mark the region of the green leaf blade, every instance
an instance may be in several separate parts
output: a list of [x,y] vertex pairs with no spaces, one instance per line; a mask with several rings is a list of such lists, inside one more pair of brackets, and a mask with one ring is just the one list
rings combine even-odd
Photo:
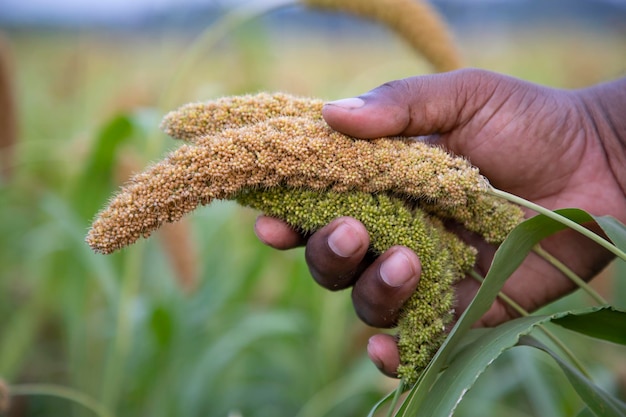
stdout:
[[[510,321],[487,331],[460,351],[451,361],[447,369],[441,373],[421,405],[419,412],[410,415],[425,415],[435,417],[451,416],[459,403],[489,365],[507,350],[515,346],[521,341],[526,345],[538,348],[553,356],[581,397],[598,416],[616,417],[622,415],[616,412],[622,410],[623,405],[550,350],[532,338],[527,336],[537,327],[550,322],[558,323],[565,320],[572,329],[580,328],[585,329],[595,320],[606,321],[608,316],[611,322],[626,319],[626,313],[616,311],[608,306],[571,312],[562,312],[547,316],[529,316]],[[605,332],[599,332],[602,339],[607,340]],[[605,414],[597,413],[601,409],[610,411]]]
[[538,324],[550,319],[544,316],[531,316],[510,321],[498,327],[469,345],[454,358],[447,369],[440,375],[420,409],[420,415],[435,416],[451,416],[463,397],[489,365],[499,357],[503,352],[516,345],[521,335],[529,333]]
[[570,330],[595,338],[623,345],[626,345],[626,312],[618,310],[612,307],[606,308],[596,308],[594,314],[579,316],[565,315],[560,318],[555,318],[552,322]]
[[123,143],[128,141],[136,131],[133,121],[129,116],[123,114],[114,117],[105,124],[99,131],[92,150],[84,169],[74,187],[72,199],[75,207],[83,219],[90,219],[112,191],[114,186],[112,181],[117,151]]
[[616,219],[610,216],[593,216],[594,219],[607,235],[610,239],[617,247],[623,251],[626,251],[626,225],[623,224]]
[[534,347],[543,351],[552,357],[561,368],[572,385],[581,398],[585,401],[590,411],[598,417],[622,417],[626,416],[626,404],[618,400],[586,378],[582,374],[540,342],[533,338],[529,337],[524,337],[521,341],[524,345]]

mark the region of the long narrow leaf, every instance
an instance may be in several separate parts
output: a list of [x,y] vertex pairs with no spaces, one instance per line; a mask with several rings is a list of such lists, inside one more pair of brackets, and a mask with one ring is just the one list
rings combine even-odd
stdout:
[[448,367],[439,377],[420,407],[419,415],[436,417],[443,416],[450,416],[467,391],[471,388],[479,376],[484,372],[487,367],[505,351],[517,344],[520,336],[529,332],[538,324],[548,321],[550,317],[542,316],[531,316],[510,321],[493,329],[483,337],[471,344],[455,357]]
[[197,408],[199,403],[193,398],[201,398],[207,392],[211,392],[220,382],[222,374],[227,371],[230,364],[245,350],[265,339],[295,335],[302,331],[302,320],[295,311],[271,311],[264,313],[259,313],[245,317],[237,323],[226,333],[221,336],[220,340],[210,345],[194,366],[193,372],[189,375],[187,388],[182,401],[184,409],[183,415],[188,416],[201,414]]
[[[405,417],[420,415],[423,403],[429,395],[437,377],[455,346],[474,323],[489,309],[505,282],[523,261],[535,245],[545,238],[557,232],[566,228],[563,224],[544,215],[538,215],[523,222],[513,230],[497,250],[490,269],[476,296],[456,324],[431,362],[409,394],[407,398],[397,415]],[[557,212],[577,223],[585,223],[593,220],[588,213],[578,209],[562,209]]]
[[596,417],[596,415],[588,408],[590,407],[585,407],[575,416],[578,417]]
[[[581,311],[557,313],[549,316],[530,316],[510,321],[492,329],[481,337],[469,345],[452,360],[448,368],[440,375],[420,409],[420,415],[436,417],[451,416],[454,410],[465,394],[489,365],[505,351],[516,345],[522,337],[528,334],[539,325],[566,319],[572,328],[584,328],[596,318],[605,322],[607,313],[611,313],[611,318],[615,321],[626,321],[626,313],[616,311],[608,307],[598,308],[586,309]],[[583,376],[571,366],[559,358],[568,368],[568,373],[571,369],[577,373],[576,378],[584,378],[585,395],[589,396],[588,390],[594,391],[594,399],[596,403],[592,409],[599,404],[609,409],[616,400],[606,398],[606,394]],[[579,392],[582,398],[587,401],[586,397]],[[620,414],[605,414],[611,416]],[[576,390],[582,389],[575,386]]]
[[125,115],[117,115],[100,129],[90,156],[74,188],[72,199],[76,210],[84,220],[92,217],[100,206],[104,203],[114,187],[112,178],[114,178],[113,171],[117,152],[121,144],[127,141],[134,133],[135,127],[131,118]]
[[594,219],[607,235],[610,239],[617,247],[623,251],[626,251],[626,226],[613,217],[607,216],[593,216]]
[[389,393],[375,404],[370,411],[367,416],[368,417],[374,417],[375,413],[380,410],[382,406],[388,402],[393,400],[397,395],[398,390],[397,389]]
[[525,345],[537,348],[547,353],[556,361],[563,371],[576,391],[585,402],[591,411],[599,417],[622,417],[626,416],[626,405],[615,398],[589,380],[569,364],[536,339],[526,336],[520,341]]
[[581,316],[573,317],[569,315],[553,320],[553,323],[557,324],[571,330],[596,338],[623,345],[626,345],[626,313],[618,310],[613,307],[606,308],[596,308],[597,311],[592,315]]

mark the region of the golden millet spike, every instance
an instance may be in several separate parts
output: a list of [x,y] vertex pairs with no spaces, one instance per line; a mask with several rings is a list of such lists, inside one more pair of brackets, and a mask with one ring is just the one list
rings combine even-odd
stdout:
[[[110,253],[147,236],[166,222],[175,222],[199,205],[208,204],[215,199],[233,199],[281,218],[303,230],[315,230],[338,216],[346,215],[358,218],[365,224],[371,236],[373,251],[381,253],[393,245],[404,245],[416,251],[422,262],[422,276],[418,290],[402,309],[398,344],[402,360],[399,372],[408,382],[414,381],[443,341],[445,327],[450,321],[453,302],[452,283],[473,267],[476,251],[445,230],[441,219],[453,219],[493,243],[500,243],[512,228],[524,218],[521,210],[486,193],[486,180],[465,159],[452,156],[440,148],[407,138],[355,139],[333,130],[321,119],[321,101],[280,95],[260,94],[183,107],[167,116],[163,123],[164,129],[190,141],[130,180],[94,221],[86,240],[96,252]],[[242,103],[243,109],[232,103]],[[218,117],[214,122],[206,117]]]
[[235,197],[239,203],[259,210],[269,215],[278,217],[302,231],[315,231],[339,216],[349,216],[359,219],[369,232],[371,249],[379,255],[394,245],[403,245],[415,251],[419,256],[422,266],[422,272],[417,290],[403,308],[398,326],[398,343],[401,361],[398,373],[409,384],[415,383],[418,375],[426,366],[445,338],[445,327],[451,322],[454,298],[452,284],[474,266],[476,250],[445,229],[441,223],[416,207],[410,208],[403,199],[383,194],[373,194],[356,191],[343,193],[277,186],[269,189],[259,188],[244,189]]
[[313,119],[321,119],[322,100],[303,98],[281,93],[261,93],[256,95],[248,95],[224,97],[214,101],[203,103],[190,103],[173,112],[166,115],[161,125],[164,132],[174,138],[192,142],[201,137],[218,133],[226,128],[235,128],[256,123],[280,116],[288,116],[309,117]]
[[451,35],[447,27],[437,12],[426,0],[300,0],[305,4],[314,8],[342,11],[381,22],[395,31],[410,44],[412,48],[423,55],[439,72],[443,72],[461,68],[462,62]]
[[[86,239],[96,252],[109,253],[134,242],[141,236],[147,236],[165,222],[175,221],[201,204],[207,204],[214,199],[229,199],[243,187],[287,185],[338,191],[389,192],[412,199],[434,204],[447,216],[467,225],[469,229],[483,235],[505,236],[511,225],[484,224],[485,214],[502,205],[499,200],[484,194],[485,181],[475,168],[462,158],[454,157],[439,148],[406,138],[366,140],[354,139],[332,130],[321,119],[308,117],[268,116],[266,120],[238,128],[227,128],[217,134],[198,137],[193,145],[183,145],[164,160],[132,178],[95,221]],[[206,120],[190,117],[187,112],[181,111],[186,124],[206,126]],[[506,204],[503,217],[521,218],[521,210]],[[178,120],[173,113],[166,122],[165,128]]]

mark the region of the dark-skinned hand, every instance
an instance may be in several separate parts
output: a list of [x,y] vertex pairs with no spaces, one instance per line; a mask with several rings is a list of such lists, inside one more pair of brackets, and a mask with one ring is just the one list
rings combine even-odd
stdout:
[[[349,135],[365,139],[389,136],[419,136],[456,154],[467,157],[495,187],[520,196],[550,209],[577,207],[596,215],[611,215],[626,223],[626,78],[576,91],[551,89],[487,71],[468,69],[438,75],[415,77],[387,83],[361,96],[328,103],[323,110],[323,117],[332,128]],[[373,327],[390,327],[394,325],[400,308],[416,288],[420,275],[420,260],[410,249],[394,246],[376,259],[368,254],[369,234],[360,222],[352,218],[338,218],[310,236],[302,236],[280,220],[261,215],[254,228],[261,241],[277,249],[287,249],[306,244],[306,259],[313,278],[322,286],[331,290],[340,290],[351,286],[354,306],[359,317]],[[503,291],[525,309],[532,311],[572,291],[576,286],[544,260],[531,255],[506,283]],[[585,279],[591,279],[613,258],[605,250],[575,232],[567,230],[542,242],[542,246]],[[379,334],[369,339],[368,352],[373,362],[386,374],[394,375],[400,360],[393,336]],[[476,268],[483,274],[487,271],[496,249],[466,231],[456,230],[462,237],[480,250]],[[515,317],[516,313],[500,301],[496,301],[475,326],[493,326]],[[456,283],[456,314],[462,314],[480,285],[470,277]]]

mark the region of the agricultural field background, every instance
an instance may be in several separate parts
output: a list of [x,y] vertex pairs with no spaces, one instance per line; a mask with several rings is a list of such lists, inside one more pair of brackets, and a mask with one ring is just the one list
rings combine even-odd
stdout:
[[[105,416],[362,416],[397,383],[381,375],[364,355],[368,337],[376,332],[358,321],[352,309],[349,292],[330,293],[317,286],[309,276],[301,250],[278,252],[263,246],[252,233],[256,213],[227,202],[214,203],[123,252],[110,256],[94,255],[83,241],[91,220],[122,182],[179,144],[158,131],[161,116],[185,103],[259,91],[281,91],[331,100],[359,94],[389,80],[432,72],[429,65],[389,32],[370,23],[330,26],[324,24],[300,27],[280,22],[289,15],[276,15],[271,20],[255,19],[219,33],[219,20],[202,32],[182,31],[172,27],[142,31],[101,29],[97,30],[10,29],[0,34],[12,71],[18,130],[16,141],[0,136],[3,170],[0,186],[0,378],[15,388],[9,416]],[[501,26],[454,33],[468,64],[558,88],[580,88],[626,75],[626,31],[595,29],[568,24],[509,28]],[[557,367],[540,355],[518,347],[500,358],[480,379],[457,410],[457,416],[555,416],[576,414],[582,404]],[[577,337],[569,344],[604,388],[626,399],[626,352],[622,348]],[[593,285],[617,306],[626,307],[626,267],[613,264]],[[558,303],[560,307],[584,305],[590,301],[577,292]],[[567,341],[567,332],[554,330]]]

